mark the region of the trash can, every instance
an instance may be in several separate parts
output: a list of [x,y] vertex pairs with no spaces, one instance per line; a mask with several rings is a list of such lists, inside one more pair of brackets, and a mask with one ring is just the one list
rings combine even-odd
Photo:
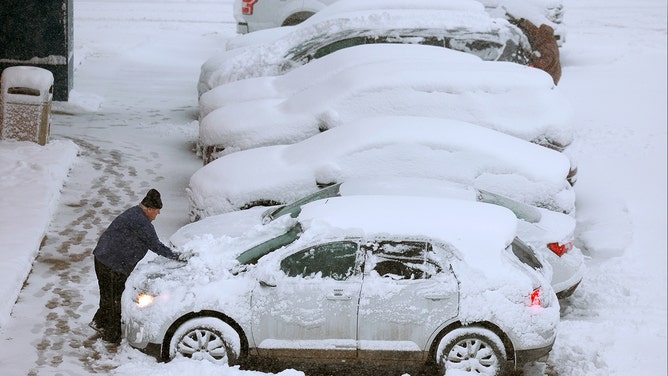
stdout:
[[42,68],[29,66],[15,66],[4,69],[0,78],[0,139],[10,139],[22,141],[32,141],[42,145],[46,144],[50,135],[50,118],[54,78],[50,71]]

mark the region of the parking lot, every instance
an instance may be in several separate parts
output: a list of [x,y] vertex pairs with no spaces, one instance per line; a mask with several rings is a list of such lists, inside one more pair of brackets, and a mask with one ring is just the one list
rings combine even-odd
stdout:
[[[203,164],[193,151],[197,133],[197,79],[200,66],[225,38],[235,35],[229,1],[108,2],[75,0],[75,86],[69,103],[56,104],[52,127],[52,138],[73,140],[82,150],[61,193],[60,203],[7,327],[2,329],[0,367],[31,375],[111,373],[116,374],[177,374],[187,368],[211,371],[210,365],[182,363],[157,364],[124,343],[117,347],[98,341],[87,324],[97,308],[97,287],[90,253],[100,234],[117,213],[138,202],[149,188],[156,187],[163,193],[164,209],[154,226],[163,241],[189,221],[185,189],[192,174]],[[560,86],[574,101],[579,126],[573,152],[580,162],[578,243],[587,250],[588,276],[575,294],[561,305],[562,320],[553,352],[547,365],[531,365],[524,375],[627,375],[632,369],[644,375],[665,371],[666,305],[665,288],[656,293],[646,286],[665,286],[665,212],[656,213],[655,207],[639,197],[658,197],[659,208],[665,208],[665,128],[656,128],[665,122],[665,68],[665,47],[665,4],[645,0],[642,7],[620,0],[604,11],[601,2],[565,2],[569,10],[570,44],[563,48],[564,74]],[[644,79],[643,69],[656,70],[657,82],[650,92],[664,95],[646,97],[646,107],[619,109],[645,88],[633,80]],[[634,172],[635,179],[611,187],[608,182],[609,163]],[[613,80],[626,88],[604,98],[618,103],[601,103],[593,100],[609,92],[609,88],[595,86]],[[609,48],[612,38],[634,52],[629,55]],[[652,345],[650,350],[627,345],[644,339]],[[226,368],[219,374],[234,375],[241,371]],[[619,15],[630,12],[636,16],[632,21]],[[632,71],[623,78],[616,74],[626,68]],[[612,204],[602,205],[603,199],[613,197]],[[601,242],[600,233],[608,236],[609,243]],[[284,371],[283,376],[300,374],[296,371]],[[598,18],[591,22],[590,14],[596,10]],[[639,118],[641,125],[627,123]],[[648,68],[635,66],[649,61]]]

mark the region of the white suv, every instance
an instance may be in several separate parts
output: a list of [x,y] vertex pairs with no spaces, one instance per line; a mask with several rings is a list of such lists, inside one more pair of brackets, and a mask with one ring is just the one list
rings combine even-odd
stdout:
[[337,0],[235,0],[234,5],[234,16],[237,23],[237,33],[244,34],[263,29],[284,26],[295,25],[300,23],[326,6]]

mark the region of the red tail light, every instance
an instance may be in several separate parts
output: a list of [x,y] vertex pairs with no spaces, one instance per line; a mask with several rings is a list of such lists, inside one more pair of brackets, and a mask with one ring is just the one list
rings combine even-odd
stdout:
[[530,307],[541,307],[541,298],[542,292],[540,288],[537,288],[531,293],[530,298]]
[[253,8],[255,4],[256,4],[258,0],[242,0],[242,14],[245,15],[252,15],[253,13]]
[[564,244],[556,243],[551,243],[547,244],[547,247],[558,256],[560,257],[565,254],[572,249],[573,243],[569,242]]

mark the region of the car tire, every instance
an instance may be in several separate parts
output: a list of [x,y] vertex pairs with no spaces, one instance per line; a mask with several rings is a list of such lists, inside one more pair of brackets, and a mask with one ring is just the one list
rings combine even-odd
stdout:
[[442,375],[446,375],[449,370],[458,370],[457,374],[466,373],[489,376],[504,375],[507,371],[506,352],[502,341],[497,335],[488,329],[470,327],[472,328],[458,328],[445,335],[440,342],[436,354],[436,360]]
[[188,320],[180,326],[174,333],[169,343],[169,360],[173,359],[178,356],[183,356],[199,360],[205,359],[217,364],[224,364],[233,365],[238,363],[241,350],[241,342],[239,334],[229,325],[219,319],[211,317],[201,317]]
[[287,17],[281,25],[282,26],[293,26],[301,23],[313,15],[315,13],[309,12],[298,12]]

